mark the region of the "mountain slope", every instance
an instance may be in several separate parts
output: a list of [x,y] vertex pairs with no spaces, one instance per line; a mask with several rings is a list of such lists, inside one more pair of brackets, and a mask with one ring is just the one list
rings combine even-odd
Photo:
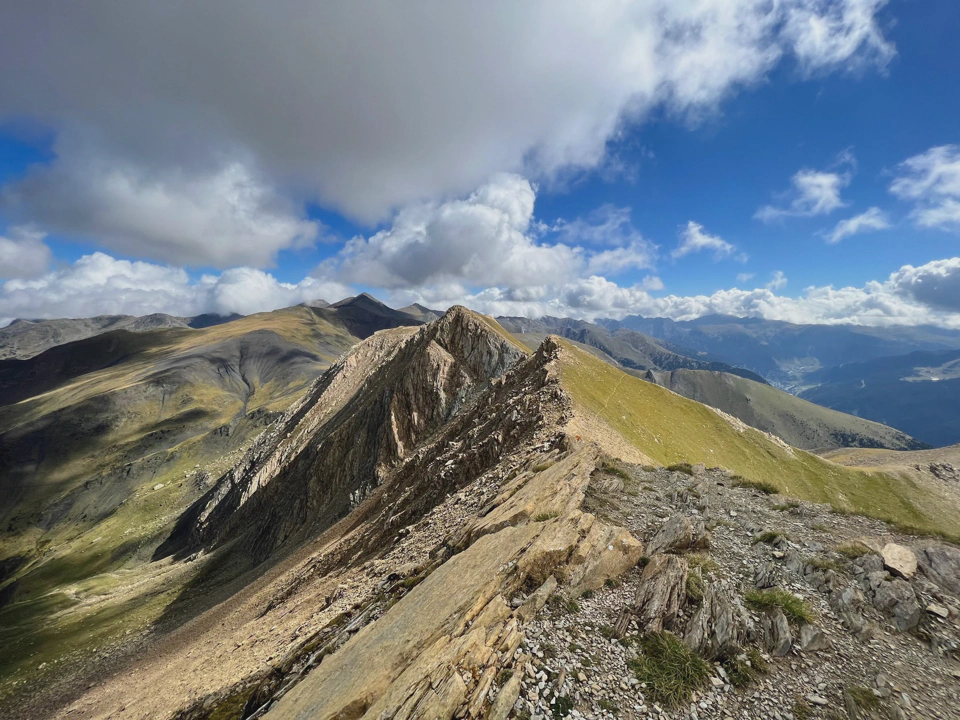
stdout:
[[207,314],[191,318],[158,313],[145,316],[111,315],[79,319],[27,320],[16,320],[0,331],[0,359],[28,359],[57,346],[116,330],[126,330],[132,332],[141,332],[156,329],[186,327],[198,329],[232,321],[242,316],[234,314],[226,316]]
[[[623,372],[567,341],[550,337],[530,356],[490,319],[455,308],[439,321],[415,330],[384,330],[362,342],[327,373],[264,441],[184,516],[167,550],[189,555],[183,563],[165,557],[150,565],[187,572],[196,567],[219,581],[229,560],[255,552],[268,555],[256,569],[216,588],[221,600],[198,615],[187,612],[203,585],[183,585],[170,613],[137,648],[136,662],[78,679],[80,698],[45,713],[34,700],[17,705],[18,716],[219,718],[430,719],[613,714],[619,708],[660,706],[665,719],[686,717],[693,702],[700,718],[815,712],[809,705],[844,708],[844,696],[875,681],[880,666],[891,683],[869,708],[898,703],[932,717],[949,716],[951,683],[922,680],[948,678],[952,660],[927,647],[951,647],[960,636],[951,622],[921,621],[921,608],[934,601],[960,607],[948,569],[960,550],[808,502],[787,503],[738,485],[737,473],[803,497],[944,532],[956,532],[957,494],[890,474],[840,467],[787,445],[701,405]],[[658,695],[658,680],[642,673],[656,657],[649,643],[668,627],[688,662],[706,661],[700,682],[671,698]],[[869,547],[889,541],[913,547],[924,566],[915,580],[891,579]],[[775,586],[804,612],[805,630],[751,596]],[[758,672],[762,650],[770,677],[753,680],[736,658],[750,658]],[[865,550],[852,560],[836,551],[858,538]],[[681,461],[729,468],[653,467]],[[936,638],[921,645],[907,629]],[[806,700],[812,686],[830,699]],[[816,632],[831,638],[815,650]],[[346,516],[325,514],[330,502]]]
[[712,359],[696,357],[696,353],[670,344],[662,344],[643,334],[627,329],[618,329],[612,332],[602,326],[568,318],[543,317],[537,320],[501,317],[497,319],[506,329],[531,346],[537,347],[546,335],[554,334],[600,350],[626,368],[633,370],[672,370],[681,368],[723,371],[744,376],[759,382],[765,382],[763,378],[755,373],[718,362]]
[[891,427],[823,407],[796,397],[774,387],[727,373],[693,370],[675,370],[671,372],[648,371],[642,377],[687,398],[724,411],[749,425],[776,436],[795,447],[808,450],[821,450],[844,447],[884,448],[894,450],[920,450],[925,444]]
[[806,376],[820,369],[847,363],[923,350],[928,351],[960,348],[960,332],[931,327],[904,327],[878,328],[844,325],[799,325],[779,321],[712,315],[693,320],[680,322],[662,318],[627,317],[620,321],[600,321],[610,329],[627,328],[701,352],[706,352],[725,362],[760,373],[763,377],[787,389],[802,389],[809,384]]
[[[115,331],[60,346],[29,359],[0,361],[0,465],[0,641],[7,650],[0,671],[34,654],[75,652],[155,620],[172,598],[183,569],[171,574],[148,560],[185,508],[201,496],[328,366],[360,339],[346,330],[349,326],[361,332],[399,320],[373,307],[367,317],[354,303],[338,309],[291,308],[197,329],[179,327],[141,332]],[[96,618],[122,612],[123,621],[107,622]],[[418,321],[402,316],[409,325]]]
[[923,487],[902,476],[846,469],[782,442],[714,410],[622,372],[574,345],[564,344],[559,363],[561,378],[581,415],[582,434],[606,439],[617,453],[640,462],[668,465],[684,462],[724,467],[751,480],[771,483],[782,493],[924,530],[960,537],[960,518],[956,501],[936,486]]
[[960,442],[960,351],[940,351],[936,352],[917,352],[899,356],[880,358],[858,363],[850,363],[823,371],[812,376],[819,384],[803,392],[801,397],[825,406],[890,425],[933,445],[942,446]]

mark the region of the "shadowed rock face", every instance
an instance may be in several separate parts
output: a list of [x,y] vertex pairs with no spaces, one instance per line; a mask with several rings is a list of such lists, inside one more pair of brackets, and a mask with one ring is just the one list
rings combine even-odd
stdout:
[[471,403],[499,377],[525,355],[523,351],[481,317],[461,308],[452,308],[443,318],[419,329],[403,328],[377,333],[352,350],[317,382],[312,390],[288,414],[275,431],[260,439],[251,451],[182,517],[170,538],[157,550],[157,557],[209,548],[242,536],[242,546],[255,557],[264,558],[278,546],[323,529],[349,513],[436,432]]

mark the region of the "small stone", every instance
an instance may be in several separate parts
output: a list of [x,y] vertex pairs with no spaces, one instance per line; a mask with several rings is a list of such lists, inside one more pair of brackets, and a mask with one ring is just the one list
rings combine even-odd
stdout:
[[825,698],[819,695],[814,694],[810,694],[806,696],[806,700],[810,703],[819,706],[824,707],[829,705],[829,701]]
[[937,604],[930,604],[926,607],[926,611],[931,614],[941,618],[942,619],[947,619],[949,616],[949,610],[945,606]]
[[159,483],[153,486],[153,490],[156,491],[161,489],[165,486],[164,485],[163,483]]

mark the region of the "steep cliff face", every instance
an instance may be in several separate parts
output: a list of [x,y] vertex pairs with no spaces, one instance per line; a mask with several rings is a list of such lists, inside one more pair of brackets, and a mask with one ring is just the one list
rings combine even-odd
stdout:
[[436,432],[474,402],[486,388],[525,355],[521,347],[489,320],[457,306],[440,319],[419,329],[401,328],[379,332],[358,345],[323,376],[301,402],[291,409],[275,431],[260,439],[243,460],[227,474],[182,517],[170,538],[156,551],[158,556],[189,553],[240,538],[242,547],[256,558],[265,557],[278,546],[329,526],[350,512]]

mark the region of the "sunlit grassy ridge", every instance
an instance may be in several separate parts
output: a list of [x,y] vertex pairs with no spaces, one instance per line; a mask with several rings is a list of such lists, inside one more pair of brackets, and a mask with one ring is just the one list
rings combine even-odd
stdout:
[[739,429],[710,408],[627,374],[567,342],[561,341],[560,373],[563,384],[572,395],[577,410],[599,418],[637,450],[662,465],[686,462],[724,467],[749,479],[771,483],[783,494],[816,502],[829,503],[841,510],[864,514],[920,531],[960,537],[960,510],[951,499],[937,495],[902,476],[841,467],[812,454],[784,446],[751,427]]

